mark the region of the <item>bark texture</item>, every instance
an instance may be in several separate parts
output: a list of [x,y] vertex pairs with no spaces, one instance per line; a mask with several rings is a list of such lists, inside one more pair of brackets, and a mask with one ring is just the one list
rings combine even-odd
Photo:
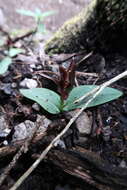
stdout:
[[64,23],[64,24],[54,35],[47,43],[45,47],[46,54],[47,53],[70,53],[79,51],[84,49],[89,50],[96,50],[98,49],[102,51],[108,51],[108,49],[121,48],[121,46],[126,46],[125,42],[127,38],[126,29],[127,31],[127,0],[92,0],[92,1],[89,6],[82,10],[82,12],[78,15]]

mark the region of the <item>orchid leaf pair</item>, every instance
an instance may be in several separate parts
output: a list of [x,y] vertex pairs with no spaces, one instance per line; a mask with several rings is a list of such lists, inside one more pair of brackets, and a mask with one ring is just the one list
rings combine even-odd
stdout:
[[37,7],[34,11],[22,9],[18,9],[16,12],[22,15],[34,18],[36,23],[36,29],[38,33],[46,33],[46,31],[47,31],[44,23],[43,22],[45,18],[56,13],[56,11],[49,11],[43,12],[38,8]]
[[[51,90],[44,88],[23,89],[20,90],[21,94],[30,99],[36,102],[41,106],[47,111],[52,114],[57,114],[61,112],[68,111],[78,108],[82,108],[84,105],[91,97],[88,97],[80,101],[76,101],[80,99],[80,98],[94,89],[98,87],[97,85],[84,85],[76,87],[73,88],[74,81],[75,75],[75,64],[72,62],[67,70],[64,67],[60,66],[59,70],[59,74],[58,78],[54,80],[58,87],[58,90],[59,94]],[[93,107],[98,105],[103,104],[116,99],[122,95],[122,92],[113,88],[107,87],[87,106],[89,107]]]
[[[24,89],[20,90],[20,92],[26,97],[36,102],[40,105],[47,111],[50,113],[55,114],[57,114],[61,112],[68,111],[78,108],[82,108],[88,99],[87,97],[87,100],[84,100],[76,104],[76,100],[80,98],[85,94],[86,94],[98,86],[95,85],[85,85],[77,87],[76,87],[72,89],[72,90],[69,94],[68,98],[64,101],[62,101],[60,95],[59,95],[53,91],[50,90],[45,88]],[[115,89],[108,87],[107,87],[87,106],[89,107],[93,107],[113,100],[116,99],[122,95],[122,92],[119,91]]]

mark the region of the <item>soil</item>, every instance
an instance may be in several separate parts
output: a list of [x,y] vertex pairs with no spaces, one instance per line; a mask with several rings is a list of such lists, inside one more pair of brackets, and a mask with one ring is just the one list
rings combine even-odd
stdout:
[[[68,112],[56,115],[52,115],[31,100],[29,100],[21,95],[20,88],[29,88],[29,85],[47,88],[60,94],[59,87],[54,81],[55,73],[59,74],[59,66],[63,64],[66,69],[70,63],[76,64],[76,80],[78,85],[91,84],[95,84],[99,85],[126,70],[127,56],[120,52],[107,53],[103,55],[99,53],[93,52],[86,60],[81,61],[84,56],[88,55],[88,52],[84,52],[75,54],[65,54],[48,56],[44,53],[42,48],[44,43],[43,39],[37,43],[33,40],[34,34],[26,34],[25,36],[11,40],[6,32],[1,31],[1,35],[6,37],[7,41],[0,49],[0,56],[2,59],[5,55],[5,49],[12,47],[17,47],[24,48],[25,53],[22,53],[12,58],[12,63],[9,67],[7,72],[0,76],[0,157],[1,161],[0,168],[0,173],[3,174],[6,167],[9,164],[17,150],[19,150],[22,144],[27,141],[38,125],[40,127],[34,138],[27,142],[29,146],[27,153],[22,155],[4,181],[1,186],[0,189],[9,189],[16,181],[31,165],[44,149],[51,141],[66,125],[72,116],[72,113]],[[124,92],[123,96],[116,100],[96,107],[87,109],[84,115],[85,119],[90,120],[88,127],[90,132],[85,133],[81,131],[81,127],[75,122],[61,140],[61,144],[53,149],[54,152],[61,151],[57,156],[67,153],[72,160],[78,159],[84,163],[86,158],[82,156],[82,151],[85,155],[85,151],[98,155],[109,168],[116,168],[108,171],[111,176],[111,182],[109,176],[109,183],[107,183],[111,189],[126,189],[126,181],[119,182],[121,167],[125,172],[125,176],[121,173],[125,178],[127,174],[127,130],[126,126],[127,122],[127,88],[126,79],[122,79],[111,86]],[[103,163],[101,167],[95,159],[94,163],[94,155],[91,160],[87,160],[87,164],[93,166],[85,170],[89,172],[82,175],[83,170],[76,175],[76,171],[81,168],[80,164],[77,162],[74,166],[69,163],[69,159],[64,160],[64,156],[58,161],[53,159],[55,155],[52,151],[38,167],[18,189],[23,190],[31,189],[58,190],[83,190],[88,189],[90,190],[105,189],[93,183],[93,179],[102,185],[107,185],[104,180],[107,176],[102,177],[108,169]],[[25,2],[21,1],[10,1],[0,2],[1,7],[5,14],[12,15],[6,19],[8,24],[8,18],[12,19],[7,26],[12,27],[28,27],[33,21],[28,19],[28,24],[24,21],[24,17],[18,17],[19,20],[14,19],[15,14],[14,10],[20,7],[33,9],[37,4],[45,11],[51,8],[60,10],[58,14],[46,20],[46,23],[49,30],[54,31],[69,17],[80,11],[85,2],[83,1],[68,1],[68,3],[61,1],[54,3],[49,0],[45,4],[40,5],[40,1],[30,1]],[[91,170],[92,172],[95,166],[96,169],[92,175],[93,178],[89,177]],[[113,172],[118,167],[118,171],[115,176]],[[82,125],[86,129],[86,120]],[[62,167],[64,162],[67,168]],[[97,173],[99,172],[103,169],[104,173]],[[27,79],[27,83],[23,82]],[[118,183],[117,180],[117,173],[118,175]]]

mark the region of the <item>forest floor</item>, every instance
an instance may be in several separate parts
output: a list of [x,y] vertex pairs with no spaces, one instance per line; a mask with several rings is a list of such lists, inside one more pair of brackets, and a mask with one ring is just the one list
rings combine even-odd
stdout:
[[[83,0],[68,0],[67,2],[60,0],[48,0],[44,3],[40,4],[40,0],[14,1],[7,0],[4,2],[0,0],[0,8],[1,12],[0,23],[0,33],[1,39],[4,39],[4,44],[0,46],[0,58],[1,60],[8,55],[8,50],[22,48],[24,51],[11,57],[12,64],[10,64],[8,70],[0,75],[0,168],[0,190],[7,190],[14,185],[17,180],[31,165],[40,155],[41,153],[58,134],[66,126],[68,122],[79,110],[69,111],[53,115],[49,113],[39,105],[21,95],[20,89],[24,88],[43,87],[54,91],[60,93],[60,87],[56,81],[56,77],[64,77],[68,80],[63,80],[61,85],[65,85],[70,82],[65,73],[65,70],[73,69],[67,65],[76,64],[75,79],[77,85],[86,85],[95,84],[99,85],[116,76],[126,70],[127,60],[126,56],[115,52],[111,54],[107,54],[103,55],[95,52],[84,52],[73,54],[64,54],[48,56],[44,53],[43,49],[45,41],[45,36],[39,40],[34,32],[32,34],[28,32],[25,36],[14,36],[11,38],[10,33],[10,29],[32,29],[35,25],[34,21],[30,18],[16,13],[15,10],[23,8],[33,10],[37,7],[44,11],[52,10],[56,10],[57,14],[46,18],[45,21],[46,28],[50,31],[49,35],[46,39],[63,24],[63,22],[80,11],[88,2]],[[126,78],[110,86],[125,93],[123,96],[116,100],[93,108],[90,108],[83,112],[77,120],[61,139],[56,148],[53,149],[39,166],[25,181],[17,190],[89,190],[112,190],[109,188],[104,188],[105,185],[114,186],[118,189],[126,189],[127,150],[127,100],[126,96],[127,92]],[[22,155],[18,161],[14,164],[10,172],[6,172],[6,168],[13,158],[15,154],[24,144],[28,146],[28,151],[24,148],[22,149],[28,153]],[[65,76],[60,75],[58,67],[64,63],[64,72]],[[2,184],[2,176],[6,178]],[[95,154],[98,155],[100,161],[96,158]],[[30,135],[34,134],[31,140]],[[126,172],[121,173],[121,170]]]

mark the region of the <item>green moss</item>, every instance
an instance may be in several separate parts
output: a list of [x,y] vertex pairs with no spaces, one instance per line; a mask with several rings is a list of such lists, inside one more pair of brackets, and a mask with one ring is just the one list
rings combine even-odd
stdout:
[[79,14],[66,22],[65,23],[54,35],[46,44],[45,49],[46,53],[70,53],[79,51],[83,49],[93,50],[99,48],[102,50],[107,48],[114,48],[116,45],[117,47],[119,42],[124,43],[125,43],[127,36],[126,32],[127,28],[127,0],[92,0],[91,4],[86,8]]
[[[73,50],[75,45],[79,45],[77,41],[77,43],[75,43],[78,38],[78,36],[82,33],[79,31],[83,30],[80,28],[84,27],[92,12],[97,0],[94,0],[86,10],[86,8],[82,10],[83,11],[76,16],[65,22],[63,26],[58,30],[50,40],[48,40],[45,46],[45,49],[46,53],[52,52],[53,53],[67,52],[71,52],[71,50]],[[70,43],[71,40],[71,45]],[[73,44],[72,42],[73,40]]]

